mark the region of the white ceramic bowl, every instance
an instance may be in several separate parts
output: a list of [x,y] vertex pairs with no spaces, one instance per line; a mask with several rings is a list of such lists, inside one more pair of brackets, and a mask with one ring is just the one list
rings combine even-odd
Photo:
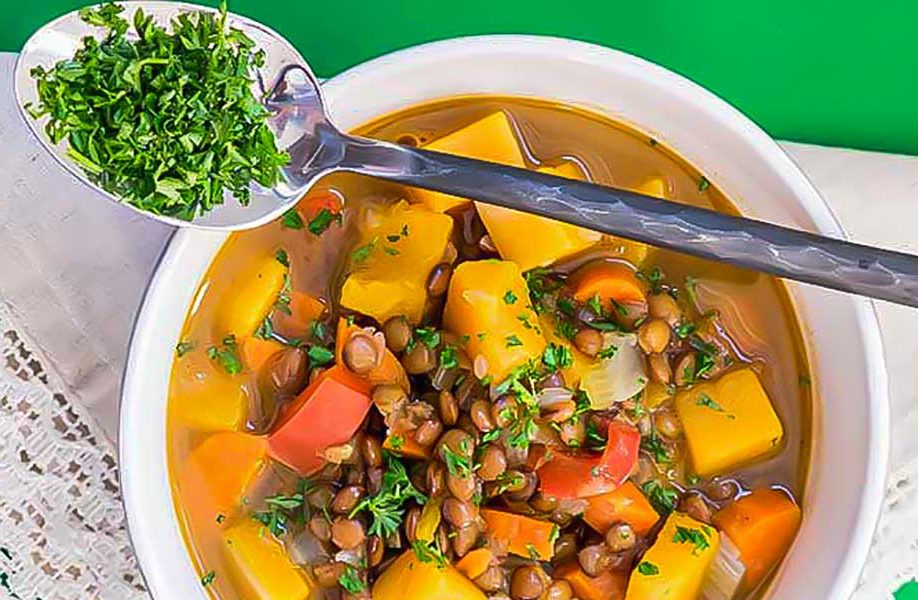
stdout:
[[[845,234],[816,190],[771,138],[731,106],[691,82],[664,69],[621,52],[567,40],[520,36],[485,36],[434,43],[397,52],[360,65],[325,83],[324,90],[333,119],[342,129],[352,128],[380,115],[432,99],[469,94],[522,95],[573,104],[626,121],[669,145],[717,183],[746,215],[839,237]],[[770,590],[769,598],[783,600],[843,599],[853,592],[874,531],[883,492],[888,446],[888,404],[886,372],[876,317],[868,301],[803,285],[789,286],[804,329],[819,402],[815,408],[813,461],[806,490],[802,530]],[[131,537],[148,586],[158,600],[205,598],[176,521],[166,463],[166,401],[173,351],[196,288],[225,236],[184,230],[174,236],[151,283],[136,324],[123,384],[121,412],[121,479]]]

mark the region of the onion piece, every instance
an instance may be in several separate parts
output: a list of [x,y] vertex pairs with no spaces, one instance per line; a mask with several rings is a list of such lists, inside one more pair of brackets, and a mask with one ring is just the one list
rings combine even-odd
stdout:
[[735,596],[746,570],[745,566],[740,559],[739,551],[727,535],[721,532],[720,539],[720,546],[717,554],[707,571],[700,598],[702,600],[732,600]]
[[574,395],[572,391],[563,387],[546,387],[538,392],[537,399],[541,408],[546,409],[553,407],[572,400]]
[[300,565],[315,565],[328,559],[328,552],[308,529],[300,532],[285,544],[288,555],[293,563]]
[[616,349],[612,357],[599,360],[582,376],[581,387],[587,394],[590,400],[591,408],[600,410],[608,408],[613,404],[632,398],[646,386],[648,380],[644,370],[644,366],[636,335],[613,332],[605,332],[603,336],[604,347],[614,346]]

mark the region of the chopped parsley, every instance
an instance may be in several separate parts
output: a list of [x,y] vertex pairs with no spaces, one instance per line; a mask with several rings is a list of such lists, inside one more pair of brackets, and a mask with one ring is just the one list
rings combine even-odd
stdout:
[[591,328],[600,331],[608,332],[611,331],[622,331],[622,327],[614,323],[601,321],[592,321],[586,324]]
[[645,576],[651,576],[658,575],[660,572],[659,567],[653,563],[645,560],[638,564],[637,569],[638,573]]
[[444,569],[449,563],[447,558],[443,553],[436,541],[432,542],[427,542],[417,539],[412,543],[412,547],[419,561],[423,563],[435,563],[438,569]]
[[289,268],[290,264],[288,255],[285,249],[281,248],[276,251],[275,255],[275,259],[282,265]]
[[311,366],[322,366],[331,362],[334,360],[334,353],[330,350],[322,346],[317,345],[313,345],[308,348],[307,354],[310,360]]
[[397,450],[401,449],[404,445],[405,441],[403,436],[399,435],[391,435],[389,438],[389,446],[394,449]]
[[433,328],[417,327],[414,332],[414,336],[425,345],[429,348],[432,349],[436,348],[441,343],[441,336],[440,332]]
[[638,278],[645,280],[648,284],[650,288],[650,293],[655,295],[660,294],[663,290],[663,285],[664,274],[660,268],[655,266],[648,272],[638,270],[636,274]]
[[227,373],[232,375],[241,373],[243,369],[243,364],[239,357],[235,335],[231,334],[222,339],[222,347],[212,346],[208,348],[207,354],[210,359],[218,361]]
[[557,371],[561,369],[569,368],[573,363],[573,358],[570,349],[566,346],[553,343],[549,343],[545,349],[542,356],[542,362],[546,367],[552,371]]
[[694,323],[686,322],[677,325],[674,329],[674,331],[678,338],[683,339],[687,338],[693,334],[697,331],[697,327]]
[[652,479],[646,482],[641,486],[644,493],[660,515],[665,516],[674,510],[678,496],[678,492],[674,489]]
[[627,308],[625,306],[613,299],[611,299],[612,306],[618,314],[622,317],[627,317],[629,313]]
[[367,260],[380,241],[378,237],[377,237],[367,243],[357,248],[351,253],[351,259],[354,264],[359,264]]
[[544,310],[544,306],[543,302],[549,294],[558,288],[560,284],[548,277],[548,271],[544,268],[539,267],[526,272],[524,275],[529,292],[530,299],[533,305],[535,312],[539,313]]
[[327,328],[326,324],[321,321],[317,320],[311,323],[309,327],[310,336],[315,340],[321,341],[325,340],[328,334]]
[[588,420],[586,424],[586,428],[585,445],[590,448],[596,450],[603,449],[607,444],[607,439],[601,435],[599,429],[592,420]]
[[384,539],[394,534],[400,526],[404,517],[404,504],[411,499],[421,505],[428,501],[426,497],[416,489],[409,479],[405,467],[401,461],[393,456],[386,454],[387,468],[383,475],[379,491],[373,497],[366,497],[358,503],[349,515],[349,519],[365,509],[373,519],[367,531],[372,535],[377,535]]
[[560,536],[560,528],[557,524],[553,524],[551,532],[548,540],[550,544],[554,545],[554,544]]
[[193,342],[183,340],[178,342],[175,348],[176,357],[180,358],[184,356],[192,350],[193,350],[194,346]]
[[641,443],[641,449],[648,453],[656,463],[663,464],[667,464],[672,461],[667,447],[655,430],[651,430],[650,434],[642,438]]
[[530,559],[536,561],[541,559],[540,555],[534,544],[530,543],[526,543],[526,549]]
[[270,533],[276,537],[280,537],[288,532],[288,521],[292,518],[299,518],[302,514],[301,509],[304,502],[304,496],[302,492],[291,495],[279,494],[265,498],[266,510],[253,513],[252,517],[266,527]]
[[735,416],[726,412],[724,408],[705,393],[700,393],[695,405],[711,409],[716,412],[723,413],[729,418],[735,419]]
[[617,346],[613,345],[609,345],[602,349],[597,353],[597,357],[604,360],[613,358],[617,351]]
[[333,212],[326,208],[321,208],[317,213],[315,217],[309,221],[308,230],[314,235],[318,236],[325,232],[333,222],[337,223],[340,226],[343,220],[342,216],[340,212]]
[[356,594],[365,590],[366,586],[356,569],[350,565],[345,565],[344,570],[338,579],[338,582],[344,590],[350,594]]
[[228,28],[225,2],[218,12],[184,11],[172,20],[169,31],[140,9],[133,13],[131,23],[120,15],[125,7],[110,3],[78,11],[83,22],[105,29],[104,37],[85,36],[71,59],[59,61],[51,68],[35,67],[30,73],[36,82],[38,102],[24,106],[33,118],[49,117],[44,129],[54,144],[68,140],[67,154],[94,183],[141,210],[188,221],[222,203],[227,191],[244,206],[250,202],[252,181],[268,189],[281,179],[281,168],[289,162],[289,156],[279,148],[267,121],[270,115],[252,92],[256,71],[265,64],[265,53],[239,29]]
[[710,187],[710,181],[706,177],[702,175],[698,182],[698,188],[699,192],[703,192]]
[[440,352],[439,358],[440,366],[445,369],[453,369],[459,367],[458,354],[455,347],[450,344],[446,344]]
[[576,311],[573,301],[569,298],[565,296],[557,298],[556,305],[557,309],[562,313],[572,317]]
[[507,290],[503,296],[503,300],[507,305],[512,305],[516,303],[518,298],[513,292],[512,290]]
[[523,344],[521,340],[514,334],[506,336],[505,341],[506,339],[506,347],[509,348],[522,346]]
[[285,228],[298,230],[303,229],[304,223],[296,208],[291,208],[284,213],[281,220],[281,225]]
[[604,312],[599,294],[595,294],[589,299],[588,304],[594,313],[598,316],[602,316]]
[[677,526],[675,534],[673,536],[672,541],[676,543],[681,543],[690,544],[694,546],[692,553],[697,555],[710,547],[710,543],[707,536],[701,530],[694,528],[688,528],[681,526]]
[[444,461],[450,475],[465,478],[470,477],[472,473],[472,469],[470,461],[468,458],[455,452],[444,443],[442,450]]
[[206,587],[212,584],[216,578],[216,574],[212,569],[200,579],[202,586]]
[[561,319],[557,322],[556,329],[556,333],[561,337],[572,341],[577,332],[577,328],[569,321]]

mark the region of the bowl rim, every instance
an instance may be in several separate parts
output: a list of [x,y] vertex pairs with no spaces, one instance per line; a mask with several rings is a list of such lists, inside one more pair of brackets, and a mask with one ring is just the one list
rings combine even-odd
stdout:
[[[334,90],[373,71],[379,72],[405,62],[436,62],[456,56],[484,55],[493,52],[496,44],[535,54],[549,52],[568,60],[596,64],[612,61],[666,82],[684,94],[690,94],[719,115],[720,124],[755,145],[761,160],[769,164],[795,192],[796,203],[812,221],[819,232],[847,239],[847,235],[833,211],[808,178],[778,143],[731,104],[683,76],[651,62],[621,51],[585,42],[550,36],[505,34],[460,37],[418,45],[395,51],[357,65],[323,83],[326,98],[335,97]],[[851,297],[858,332],[863,336],[864,374],[867,385],[867,413],[870,418],[868,455],[865,459],[864,483],[859,498],[857,518],[844,559],[839,566],[830,598],[848,598],[855,590],[865,563],[882,508],[890,447],[890,404],[886,363],[875,304],[867,298]],[[133,473],[128,470],[128,463],[144,454],[125,442],[135,428],[144,426],[137,423],[129,400],[138,384],[139,352],[147,339],[157,335],[148,315],[168,286],[166,274],[183,248],[194,238],[211,235],[219,246],[228,235],[180,229],[172,235],[160,256],[135,318],[122,380],[118,450],[120,479],[128,533],[143,578],[152,595],[166,590],[170,576],[156,559],[154,532],[149,530],[130,509],[131,499],[144,490],[135,486]],[[168,509],[173,521],[177,520],[170,485]],[[167,447],[157,449],[165,456]]]

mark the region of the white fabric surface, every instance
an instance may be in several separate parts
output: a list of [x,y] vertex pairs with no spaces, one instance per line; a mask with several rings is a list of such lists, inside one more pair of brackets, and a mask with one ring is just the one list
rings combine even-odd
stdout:
[[[85,426],[116,442],[118,388],[133,318],[157,258],[171,230],[119,207],[89,199],[80,184],[61,172],[31,137],[13,106],[11,78],[14,54],[0,55],[0,189],[6,193],[0,205],[0,298],[9,308],[12,324],[35,342],[47,362],[46,366],[60,377],[62,391],[68,400],[87,409],[96,422],[86,416]],[[886,507],[857,600],[887,598],[898,583],[918,572],[918,439],[912,434],[918,421],[918,387],[910,359],[918,355],[918,311],[879,302],[878,307],[891,381],[893,423],[891,469]],[[816,184],[854,239],[918,254],[918,201],[918,159],[786,143],[784,147]],[[2,514],[3,500],[10,499],[0,487],[0,534],[11,524]],[[98,555],[84,555],[91,570]],[[0,469],[0,486],[8,480]],[[107,581],[103,576],[98,582],[103,590]],[[16,568],[28,570],[21,560]]]

